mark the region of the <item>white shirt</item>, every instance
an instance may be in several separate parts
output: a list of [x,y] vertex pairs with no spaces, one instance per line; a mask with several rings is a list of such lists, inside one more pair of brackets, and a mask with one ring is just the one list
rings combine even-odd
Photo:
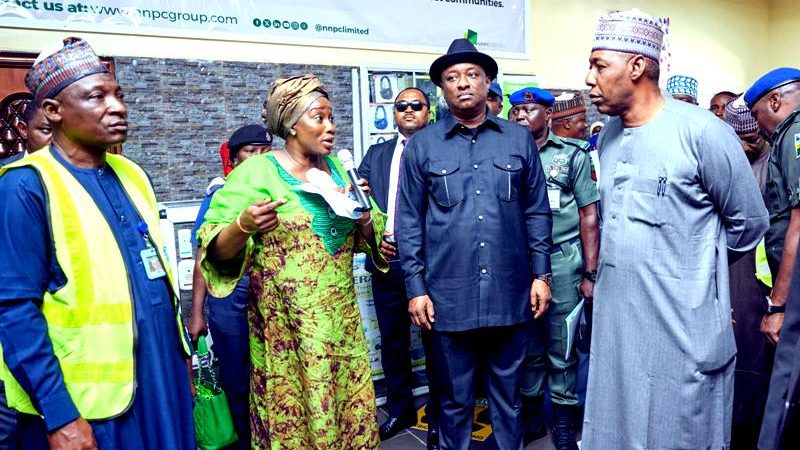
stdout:
[[390,169],[389,185],[387,209],[387,221],[385,231],[389,234],[394,234],[395,217],[397,202],[397,193],[399,184],[400,164],[402,153],[405,147],[404,143],[408,140],[399,134],[392,158]]

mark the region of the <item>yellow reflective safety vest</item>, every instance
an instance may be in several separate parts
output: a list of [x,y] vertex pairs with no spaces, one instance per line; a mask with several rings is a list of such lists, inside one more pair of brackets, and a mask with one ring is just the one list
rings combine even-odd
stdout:
[[[72,174],[48,150],[44,149],[0,169],[0,177],[9,170],[22,167],[31,167],[37,171],[46,193],[55,256],[68,281],[54,293],[45,292],[41,309],[46,321],[55,356],[59,361],[66,387],[82,417],[89,420],[112,418],[125,412],[133,402],[135,387],[135,327],[134,306],[129,278],[121,251],[106,219],[89,194]],[[144,171],[128,159],[118,155],[106,154],[106,163],[116,174],[133,204],[147,225],[162,262],[166,263],[154,191]],[[0,366],[0,377],[4,380],[8,405],[22,413],[39,414],[27,394],[13,376],[3,360]],[[190,351],[184,336],[180,310],[175,306],[180,340],[187,355]],[[172,275],[167,264],[166,270],[171,284]]]
[[755,262],[756,268],[756,278],[768,287],[772,288],[772,276],[767,259],[765,241],[763,238],[756,248]]

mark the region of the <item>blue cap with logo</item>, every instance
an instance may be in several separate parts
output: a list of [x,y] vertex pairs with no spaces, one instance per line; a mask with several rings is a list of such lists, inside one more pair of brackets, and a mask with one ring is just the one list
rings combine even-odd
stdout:
[[788,84],[796,82],[800,82],[800,69],[789,67],[783,67],[770,71],[757,80],[744,94],[744,99],[748,107],[752,109],[755,103],[768,93],[773,90]]
[[535,87],[526,87],[512,93],[509,98],[509,101],[512,106],[529,103],[537,103],[547,107],[552,107],[555,102],[555,97],[547,90]]
[[228,146],[231,151],[236,152],[242,147],[246,145],[267,145],[272,144],[273,138],[272,134],[263,126],[256,124],[242,126],[234,132],[228,142]]

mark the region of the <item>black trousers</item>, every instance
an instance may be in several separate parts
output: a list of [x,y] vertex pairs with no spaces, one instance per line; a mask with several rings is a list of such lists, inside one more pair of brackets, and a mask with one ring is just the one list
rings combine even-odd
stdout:
[[[413,399],[412,386],[413,377],[411,365],[410,344],[410,330],[411,324],[403,274],[397,263],[391,263],[389,272],[385,274],[373,271],[372,282],[374,303],[381,337],[381,357],[387,388],[387,402],[390,417],[399,417],[415,410]],[[423,331],[422,338],[426,359],[426,371],[429,382],[429,399],[426,408],[427,420],[429,424],[438,424],[440,411],[439,392],[436,383],[435,366],[430,348],[430,333]]]
[[474,404],[474,379],[479,370],[484,375],[488,392],[489,410],[494,436],[499,448],[503,450],[522,450],[520,371],[527,349],[529,323],[511,326],[483,328],[461,332],[432,331],[432,348],[440,381],[441,393],[440,445],[443,450],[467,450],[471,439]]

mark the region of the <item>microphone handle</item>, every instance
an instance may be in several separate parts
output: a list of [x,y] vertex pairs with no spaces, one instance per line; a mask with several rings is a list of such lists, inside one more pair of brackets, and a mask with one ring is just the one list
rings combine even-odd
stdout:
[[354,169],[349,169],[347,172],[351,184],[353,188],[353,192],[359,205],[360,205],[357,211],[364,212],[370,211],[373,208],[367,197],[365,192],[360,188],[357,183],[359,179],[358,175]]

